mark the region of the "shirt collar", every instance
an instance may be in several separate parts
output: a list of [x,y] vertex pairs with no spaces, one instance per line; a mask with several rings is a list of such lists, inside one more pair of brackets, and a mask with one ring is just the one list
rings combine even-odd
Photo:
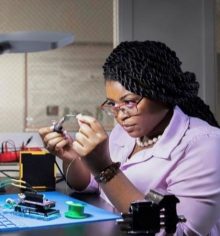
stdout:
[[153,155],[159,157],[167,159],[170,155],[171,153],[181,140],[189,127],[189,116],[184,113],[183,112],[177,105],[174,109],[174,112],[170,122],[160,139],[155,145],[153,149]]
[[[151,151],[151,155],[148,151],[149,156],[154,156],[160,158],[168,159],[171,153],[181,140],[187,130],[189,126],[189,116],[182,112],[182,111],[177,105],[174,109],[173,115],[169,124],[166,128],[160,139],[158,141],[152,148]],[[114,145],[118,145],[121,147],[125,147],[125,146],[132,150],[134,146],[135,142],[135,139],[130,137],[123,129],[122,127],[118,127],[120,130],[120,135],[115,136],[113,141]]]

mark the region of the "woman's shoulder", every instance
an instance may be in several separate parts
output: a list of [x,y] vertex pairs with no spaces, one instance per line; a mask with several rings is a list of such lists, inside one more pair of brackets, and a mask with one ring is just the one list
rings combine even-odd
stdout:
[[[185,139],[186,137],[189,139],[196,139],[202,136],[212,137],[216,137],[220,138],[220,128],[212,126],[207,122],[199,118],[186,115],[179,107],[176,107],[177,119],[176,118],[178,124],[180,123],[184,125],[187,124],[186,127],[186,131],[184,135]],[[188,120],[188,122],[184,122],[187,120]],[[181,116],[181,120],[180,118]]]
[[166,129],[159,142],[155,149],[157,154],[165,157],[169,157],[173,153],[181,153],[187,150],[194,150],[198,148],[202,145],[206,145],[205,146],[207,150],[219,148],[219,154],[220,152],[220,129],[212,126],[207,123],[207,122],[202,120],[198,118],[189,116],[182,111],[182,110],[177,107],[174,111],[174,114],[171,121],[169,125]]
[[220,129],[216,127],[209,125],[207,122],[197,118],[191,117],[190,116],[189,123],[189,127],[184,136],[181,143],[186,145],[186,150],[191,150],[191,151],[196,149],[200,150],[200,155],[202,156],[205,152],[207,156],[206,149],[208,153],[209,153],[213,155],[215,152],[215,155],[219,156],[220,150]]
[[204,135],[208,135],[209,137],[213,136],[214,137],[220,137],[220,128],[212,126],[205,121],[195,117],[190,117],[189,122],[189,130],[188,135],[199,136]]

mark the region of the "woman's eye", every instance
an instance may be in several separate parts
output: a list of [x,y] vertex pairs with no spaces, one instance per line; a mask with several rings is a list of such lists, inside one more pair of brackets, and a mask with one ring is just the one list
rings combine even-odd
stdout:
[[111,101],[107,101],[106,104],[107,106],[111,106],[114,107],[115,105],[115,103]]
[[128,101],[124,101],[125,105],[129,107],[131,107],[135,105],[136,103],[136,101],[134,100],[126,100]]

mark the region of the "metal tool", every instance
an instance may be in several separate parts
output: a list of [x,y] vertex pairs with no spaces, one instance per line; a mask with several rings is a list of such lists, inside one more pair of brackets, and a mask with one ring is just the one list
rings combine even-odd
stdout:
[[72,114],[67,114],[64,116],[56,123],[54,125],[53,131],[60,133],[64,132],[63,131],[63,123],[73,117],[76,117],[76,115]]

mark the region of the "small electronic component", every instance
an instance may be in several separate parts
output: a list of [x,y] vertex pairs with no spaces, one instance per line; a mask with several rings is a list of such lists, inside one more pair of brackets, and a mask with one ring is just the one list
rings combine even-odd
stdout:
[[66,114],[66,115],[62,117],[59,121],[54,124],[53,132],[54,131],[60,133],[64,132],[63,131],[63,123],[73,117],[76,117],[76,115],[72,114]]
[[16,201],[14,199],[8,198],[7,198],[4,205],[4,208],[9,209],[15,208],[13,207],[16,205]]
[[54,208],[57,202],[49,200],[45,198],[44,194],[29,192],[24,192],[26,193],[22,193],[18,194],[19,198],[19,202],[14,206],[14,212],[19,215],[24,216],[42,219],[45,220],[50,220],[56,218],[60,216],[60,211]]
[[89,214],[85,214],[84,211],[85,206],[82,204],[77,202],[67,201],[66,203],[68,206],[68,210],[69,211],[65,212],[65,217],[69,218],[78,219],[82,219],[86,218],[90,216]]

